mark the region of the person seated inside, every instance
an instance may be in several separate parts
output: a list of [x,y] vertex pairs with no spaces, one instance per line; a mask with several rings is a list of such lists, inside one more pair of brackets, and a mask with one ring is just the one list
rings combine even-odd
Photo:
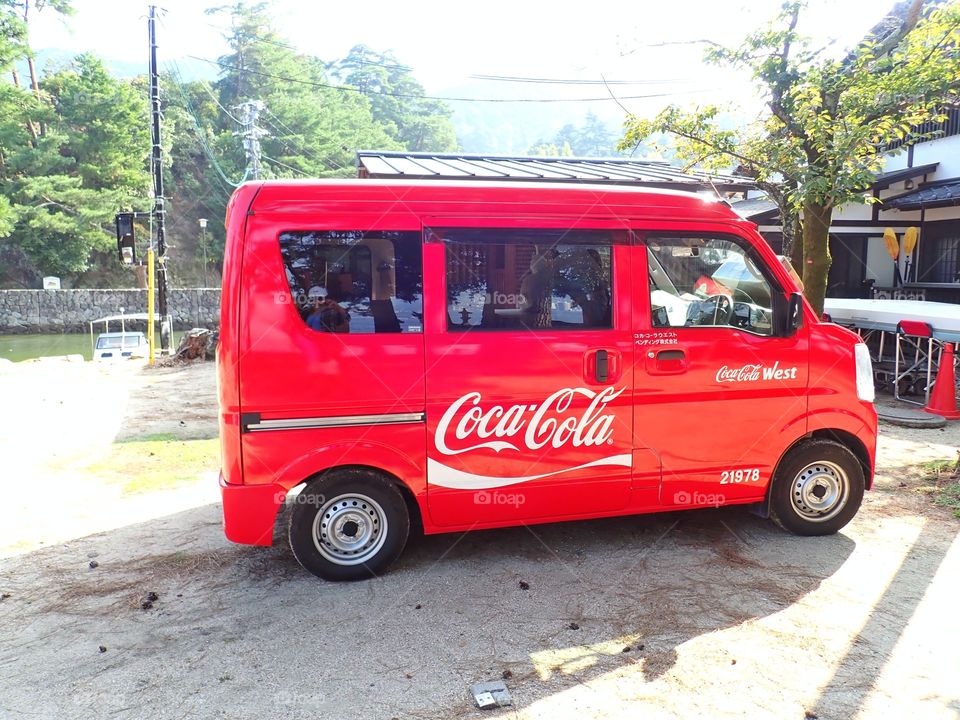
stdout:
[[350,333],[350,317],[348,312],[337,303],[328,297],[325,289],[315,285],[308,291],[308,299],[310,303],[310,308],[305,322],[311,329],[321,332]]

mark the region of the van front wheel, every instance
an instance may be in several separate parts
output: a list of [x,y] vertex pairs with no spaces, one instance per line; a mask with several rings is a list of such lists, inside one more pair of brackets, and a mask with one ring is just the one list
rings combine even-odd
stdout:
[[289,541],[294,555],[300,564],[311,573],[328,580],[356,580],[378,576],[397,558],[406,544],[410,522],[406,505],[400,491],[390,483],[373,472],[349,469],[331,472],[312,482],[295,498],[289,524]]
[[835,534],[852,519],[861,505],[865,486],[864,472],[859,460],[848,448],[834,441],[823,439],[811,439],[790,450],[778,467],[771,491],[770,503],[772,517],[782,527],[798,535],[811,536]]

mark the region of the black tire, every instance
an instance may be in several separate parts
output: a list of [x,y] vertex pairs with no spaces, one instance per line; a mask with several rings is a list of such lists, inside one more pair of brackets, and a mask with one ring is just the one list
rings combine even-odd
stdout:
[[400,555],[406,544],[410,527],[409,513],[399,489],[387,479],[371,471],[359,469],[344,469],[330,472],[312,482],[296,497],[290,517],[288,532],[290,546],[296,559],[306,570],[323,579],[336,581],[359,580],[378,576]]
[[854,453],[840,443],[825,439],[810,439],[792,448],[779,463],[771,488],[770,502],[771,516],[777,524],[789,531],[801,536],[818,536],[834,534],[850,522],[857,512],[862,502],[865,486],[864,470]]

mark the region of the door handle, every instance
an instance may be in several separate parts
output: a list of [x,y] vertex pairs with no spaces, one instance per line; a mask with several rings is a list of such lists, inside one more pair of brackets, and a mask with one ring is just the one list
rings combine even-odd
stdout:
[[685,352],[677,348],[669,348],[656,350],[652,349],[647,352],[647,369],[650,374],[677,374],[686,372],[687,368],[687,361]]
[[617,382],[623,373],[623,363],[620,351],[615,349],[590,349],[585,352],[583,358],[583,380],[589,384],[607,384]]
[[609,373],[609,363],[608,352],[605,350],[598,350],[596,353],[596,379],[598,383],[605,383],[608,381]]
[[681,350],[674,349],[672,350],[661,350],[657,351],[656,356],[657,362],[685,361],[685,353]]

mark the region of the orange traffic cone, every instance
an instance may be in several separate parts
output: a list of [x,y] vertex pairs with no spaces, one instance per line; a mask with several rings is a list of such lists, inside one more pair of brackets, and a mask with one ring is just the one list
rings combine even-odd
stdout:
[[960,419],[960,413],[957,409],[956,398],[956,388],[954,368],[954,349],[952,343],[945,343],[941,356],[939,369],[933,390],[930,396],[928,404],[923,410],[950,419]]

